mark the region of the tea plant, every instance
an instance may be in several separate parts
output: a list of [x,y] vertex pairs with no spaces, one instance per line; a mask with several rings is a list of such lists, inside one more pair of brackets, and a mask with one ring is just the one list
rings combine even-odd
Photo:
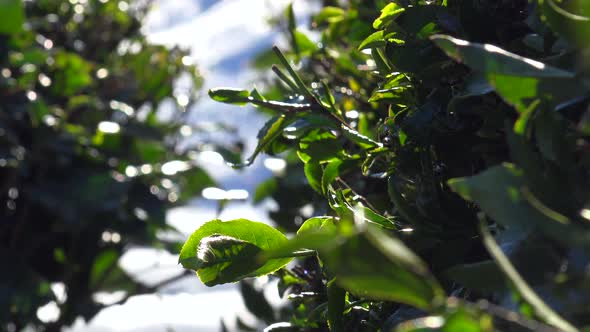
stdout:
[[[588,248],[590,244],[588,154],[590,77],[588,72],[590,5],[584,1],[409,1],[352,1],[327,2],[311,23],[322,35],[317,45],[295,27],[292,8],[288,8],[285,25],[291,49],[287,54],[274,47],[276,82],[266,91],[220,88],[209,91],[211,99],[242,106],[249,103],[274,115],[260,131],[258,147],[250,158],[234,167],[248,166],[261,152],[283,156],[289,163],[287,175],[264,182],[256,193],[257,200],[272,196],[281,209],[273,215],[280,229],[298,232],[289,238],[272,227],[249,220],[211,221],[196,231],[183,246],[179,259],[185,268],[196,270],[201,281],[210,286],[270,274],[279,279],[279,292],[292,300],[291,310],[274,311],[270,306],[247,305],[266,301],[246,282],[246,305],[270,326],[265,331],[329,330],[334,331],[581,331],[588,323]],[[313,215],[298,226],[305,204],[313,207]],[[301,173],[314,195],[302,187]],[[296,172],[298,162],[303,163],[303,173]],[[266,53],[259,62],[273,58]],[[295,267],[287,266],[296,257]]]

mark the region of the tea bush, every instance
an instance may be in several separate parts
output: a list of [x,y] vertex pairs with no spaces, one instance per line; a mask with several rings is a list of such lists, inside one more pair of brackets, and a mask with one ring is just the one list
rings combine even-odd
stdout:
[[[33,1],[3,0],[0,5],[0,253],[4,266],[0,281],[0,331],[21,330],[27,326],[40,330],[59,331],[79,317],[89,319],[105,306],[95,294],[123,290],[127,296],[154,291],[158,285],[142,285],[125,273],[118,264],[120,256],[130,246],[155,246],[172,251],[179,251],[181,243],[160,236],[174,230],[166,224],[165,212],[170,207],[198,195],[204,187],[212,185],[214,181],[195,164],[193,156],[198,146],[184,144],[185,148],[178,150],[178,143],[185,140],[181,133],[203,130],[185,125],[185,111],[194,101],[202,80],[184,51],[149,44],[139,30],[148,7],[145,2],[40,0]],[[39,320],[37,309],[51,302],[61,311],[57,320],[48,324]],[[190,83],[182,90],[174,83],[179,80]]]
[[272,215],[281,231],[297,233],[289,238],[270,226],[248,220],[212,221],[202,226],[187,240],[180,253],[180,262],[209,286],[272,273],[278,280],[278,292],[292,301],[290,308],[273,309],[250,282],[241,283],[247,307],[270,326],[264,331],[579,331],[588,326],[588,249],[590,245],[588,155],[590,77],[589,72],[590,4],[586,1],[395,0],[391,1],[327,1],[312,20],[312,26],[321,36],[317,44],[296,27],[292,8],[288,8],[284,25],[290,45],[288,53],[276,49],[260,57],[259,64],[272,59],[277,80],[264,91],[220,88],[208,92],[215,101],[240,105],[251,104],[273,115],[258,135],[259,143],[252,157],[234,167],[247,166],[261,152],[282,156],[288,161],[287,174],[264,182],[256,193],[256,200],[273,197],[281,209]]

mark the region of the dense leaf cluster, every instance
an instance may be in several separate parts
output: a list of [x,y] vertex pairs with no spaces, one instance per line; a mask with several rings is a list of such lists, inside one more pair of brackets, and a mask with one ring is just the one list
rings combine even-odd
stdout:
[[[26,326],[43,326],[37,314],[39,308],[51,302],[61,311],[57,321],[45,325],[45,330],[59,330],[79,317],[90,318],[105,305],[95,294],[102,292],[125,291],[126,296],[154,290],[131,279],[117,264],[125,248],[134,245],[155,245],[177,251],[177,242],[167,243],[158,237],[171,228],[165,222],[165,209],[195,195],[213,182],[206,173],[195,165],[193,147],[178,151],[177,144],[187,132],[199,130],[184,125],[186,108],[192,104],[201,78],[184,51],[149,44],[140,32],[141,21],[147,10],[145,2],[106,1],[0,0],[0,255],[4,267],[0,279],[0,330],[20,330]],[[180,78],[184,82],[179,89],[175,82]]]
[[[201,229],[186,242],[180,257],[194,259],[201,278],[200,259],[206,254],[208,272],[214,265],[218,278],[216,284],[262,274],[259,267],[279,258],[309,256],[293,267],[275,271],[281,295],[289,295],[291,310],[256,314],[268,323],[279,319],[265,331],[331,330],[336,331],[577,331],[588,325],[588,272],[590,237],[588,127],[590,7],[588,1],[452,1],[352,1],[326,2],[311,24],[322,35],[316,44],[295,27],[292,8],[287,9],[285,27],[290,44],[290,52],[261,55],[259,65],[270,59],[281,65],[272,68],[278,78],[265,93],[220,88],[210,91],[210,97],[223,103],[250,103],[275,115],[260,132],[258,152],[283,155],[289,163],[287,174],[262,184],[255,198],[274,197],[281,209],[272,216],[284,231],[300,230],[288,242],[249,226],[250,221],[239,220],[228,222],[250,232],[247,236],[225,233],[221,228],[212,235],[229,250],[223,255],[197,243]],[[255,261],[240,258],[246,243],[258,247]],[[249,291],[245,302],[264,302],[264,298]]]

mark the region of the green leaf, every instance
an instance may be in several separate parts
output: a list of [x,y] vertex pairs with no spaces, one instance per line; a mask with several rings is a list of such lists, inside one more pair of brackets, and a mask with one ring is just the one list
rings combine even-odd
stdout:
[[539,6],[542,14],[542,18],[549,26],[553,30],[570,42],[575,44],[581,47],[585,47],[589,45],[588,37],[590,34],[590,4],[585,0],[576,0],[567,2],[551,0],[539,0]]
[[240,291],[245,305],[249,312],[251,312],[255,316],[270,324],[275,321],[275,315],[272,307],[265,297],[263,291],[258,291],[250,282],[242,281],[240,284]]
[[490,330],[490,321],[481,317],[474,316],[474,313],[470,313],[460,307],[460,310],[456,312],[448,313],[444,316],[431,316],[418,318],[403,322],[396,327],[395,332],[459,332],[482,332]]
[[[306,220],[300,227],[296,236],[288,241],[280,247],[268,252],[263,253],[262,257],[267,258],[285,257],[302,249],[315,249],[333,246],[335,238],[336,240],[338,233],[342,228],[342,223],[336,224],[336,218],[331,216],[318,216]],[[347,223],[348,228],[351,229],[350,224]]]
[[277,66],[273,64],[271,67],[272,71],[276,74],[278,78],[288,86],[292,91],[296,92],[300,91],[300,89],[297,85],[292,79],[288,77],[286,73],[285,73]]
[[333,23],[341,21],[345,18],[346,12],[342,8],[330,6],[326,6],[314,17],[314,21],[318,23],[325,23],[323,22]]
[[436,35],[431,37],[435,44],[439,47],[455,60],[463,63],[474,70],[485,73],[513,76],[557,78],[573,78],[576,74],[553,67],[538,61],[520,56],[502,49],[494,45],[473,43],[444,35]]
[[368,137],[361,134],[355,130],[346,126],[342,125],[341,128],[343,135],[361,147],[365,149],[373,148],[382,146],[380,143],[375,141]]
[[245,105],[249,102],[250,92],[246,90],[237,89],[233,88],[216,88],[208,90],[208,94],[213,100],[224,103],[234,104],[241,105]]
[[316,137],[312,137],[308,136],[300,141],[299,146],[298,155],[303,162],[307,163],[311,160],[318,162],[324,162],[333,160],[345,156],[342,144],[330,134],[326,135],[320,135]]
[[[260,93],[256,87],[254,87],[250,92],[250,97],[252,97],[252,99],[261,101],[265,102],[267,101],[265,97]],[[253,104],[253,106],[258,107],[256,104]]]
[[384,85],[382,90],[387,90],[398,87],[404,87],[406,88],[411,87],[411,83],[407,75],[403,73],[398,72],[394,72],[392,73],[387,75],[386,77],[386,81]]
[[256,260],[257,255],[262,251],[259,247],[248,242],[231,237],[215,234],[210,236],[205,237],[201,240],[195,256],[181,261],[183,267],[197,271],[202,282],[209,286],[241,280],[257,269],[263,264]]
[[297,232],[297,235],[301,235],[303,234],[321,231],[326,229],[335,230],[335,218],[330,216],[319,216],[308,219],[302,224]]
[[515,108],[521,115],[522,119],[527,119],[532,110],[536,109],[539,103],[538,98],[543,96],[537,92],[537,87],[539,79],[532,77],[511,76],[491,74],[487,76],[487,77],[494,89],[506,102],[515,107]]
[[371,50],[371,54],[376,64],[376,66],[378,70],[381,75],[386,75],[390,73],[391,73],[392,69],[386,57],[383,52],[379,49],[378,48],[374,48],[372,49]]
[[507,278],[509,279],[520,294],[535,310],[538,316],[543,318],[547,323],[567,332],[579,331],[573,325],[564,319],[546,304],[525,281],[514,267],[498,245],[488,230],[483,221],[480,224],[480,231],[483,237],[483,241],[490,254],[502,270]]
[[282,299],[289,290],[293,289],[293,286],[302,285],[306,284],[306,281],[297,276],[293,272],[288,269],[281,269],[272,275],[279,279],[277,286],[279,295]]
[[264,50],[259,53],[253,58],[251,63],[254,68],[258,70],[265,70],[272,66],[275,62],[276,60],[276,56],[272,49],[267,49],[269,50]]
[[356,217],[367,222],[372,223],[384,228],[389,229],[397,229],[396,225],[394,224],[393,220],[387,218],[379,214],[368,207],[363,206],[362,204],[358,203],[355,207],[350,206],[351,210]]
[[292,2],[288,4],[285,10],[285,15],[287,19],[287,26],[289,31],[294,31],[296,28],[296,21],[294,12],[293,8],[293,4]]
[[472,177],[452,179],[448,181],[449,187],[467,200],[474,201],[485,212],[497,222],[512,230],[525,232],[533,227],[537,228],[547,236],[569,246],[574,245],[586,247],[590,246],[590,233],[583,228],[573,223],[565,217],[547,207],[534,196],[526,186],[526,182],[522,171],[511,164],[506,163],[491,168]]
[[[393,230],[397,228],[393,220],[385,217],[374,211],[370,208],[365,206],[360,202],[356,201],[351,203],[342,195],[342,191],[336,191],[335,193],[339,198],[338,204],[341,209],[349,216],[354,218],[358,223],[363,222],[373,224],[382,228]],[[329,196],[334,194],[334,191],[329,191]]]
[[562,168],[572,170],[575,166],[575,154],[573,150],[575,146],[575,138],[568,133],[568,125],[565,119],[559,114],[545,110],[540,110],[534,120],[535,135],[538,147],[540,151],[545,158],[554,162]]
[[343,222],[333,225],[331,220],[323,217],[309,219],[295,237],[282,247],[270,253],[270,257],[279,257],[299,249],[316,249],[327,270],[334,275],[338,284],[351,293],[357,296],[373,300],[394,301],[411,305],[423,309],[433,309],[439,306],[444,298],[444,292],[427,268],[424,262],[398,239],[389,236],[379,228],[366,224],[360,224],[361,231],[355,229],[351,223]]
[[391,2],[382,9],[381,14],[373,23],[373,29],[383,29],[388,24],[394,20],[406,10],[399,5],[393,2]]
[[296,29],[293,33],[295,40],[296,44],[297,43],[300,54],[305,56],[310,54],[317,50],[318,48],[317,44],[310,39],[307,35],[302,32]]
[[464,312],[460,311],[450,315],[446,317],[443,332],[459,331],[470,332],[481,332],[485,331],[489,329],[489,323],[485,324],[486,320],[481,318],[477,319],[471,316]]
[[59,51],[55,56],[55,67],[56,71],[54,75],[54,81],[50,88],[57,94],[63,94],[67,96],[73,96],[81,90],[91,85],[93,81],[91,74],[92,67],[93,67],[91,63],[77,54],[61,51]]
[[94,291],[112,291],[121,290],[132,291],[137,285],[125,272],[118,264],[119,260],[121,254],[113,249],[108,249],[99,253],[95,259],[90,270],[90,274],[89,287]]
[[321,194],[323,193],[321,183],[323,172],[322,166],[317,162],[311,160],[304,165],[304,172],[310,186],[317,192]]
[[519,113],[524,113],[534,103],[541,100],[548,109],[553,109],[562,104],[588,94],[588,89],[577,79],[560,78],[530,77],[503,75],[492,73],[488,73],[487,79],[497,93],[508,103],[515,107]]
[[[234,282],[247,277],[259,276],[274,272],[289,263],[292,258],[285,258],[271,259],[260,265],[249,260],[246,265],[238,262],[237,266],[228,272],[223,272],[233,263],[233,257],[245,258],[249,254],[257,250],[262,251],[274,250],[287,242],[287,238],[280,232],[268,225],[243,219],[229,221],[213,220],[204,224],[190,236],[183,246],[178,260],[185,268],[196,269],[201,281],[209,286],[230,282]],[[199,250],[205,250],[203,254],[207,253],[213,257],[210,263],[198,257]],[[219,256],[216,250],[223,250],[223,254],[227,248],[232,253],[225,256]],[[212,266],[209,266],[226,258],[232,261]],[[210,237],[215,236],[224,236],[213,243]],[[215,244],[210,249],[203,247],[210,242]],[[209,238],[203,244],[202,240]],[[250,269],[245,269],[248,264]]]
[[387,89],[380,89],[375,91],[370,97],[369,102],[387,102],[391,104],[400,103],[407,103],[409,94],[409,88],[404,86],[398,86]]
[[281,114],[272,118],[268,121],[265,124],[258,134],[258,143],[253,153],[245,162],[240,164],[236,164],[230,163],[230,166],[237,168],[248,166],[252,164],[258,155],[268,147],[276,138],[280,136],[285,128],[291,123],[293,119],[292,115],[285,114]]
[[25,17],[25,13],[23,4],[23,0],[0,0],[0,34],[11,35],[21,31],[24,23]]
[[278,186],[277,179],[273,177],[266,180],[260,183],[256,188],[255,193],[253,199],[253,203],[256,204],[260,203],[261,201],[267,197],[271,196],[278,188]]
[[333,241],[337,244],[329,247],[319,248],[320,255],[326,266],[336,277],[337,282],[348,291],[358,296],[376,300],[393,301],[404,303],[423,309],[432,309],[438,306],[444,297],[444,293],[438,283],[430,273],[424,263],[398,239],[388,236],[382,231],[374,227],[368,227],[364,233]]
[[321,185],[322,191],[325,195],[328,191],[328,189],[332,182],[334,181],[340,176],[341,172],[341,166],[343,165],[343,161],[339,159],[335,159],[327,164],[322,175],[321,181]]
[[416,33],[416,37],[419,39],[426,39],[435,34],[439,32],[439,30],[435,22],[430,22],[422,27],[421,30]]
[[363,50],[368,48],[372,48],[384,46],[386,45],[386,41],[384,37],[384,31],[380,30],[380,31],[375,32],[366,38],[362,41],[358,48],[358,50]]
[[301,78],[292,66],[285,56],[277,46],[275,46],[272,48],[281,63],[287,70],[291,77],[293,82],[298,88],[297,92],[301,93],[301,94],[311,98],[314,98],[313,94],[307,87]]
[[517,55],[490,44],[478,44],[442,35],[438,35],[431,38],[434,42],[450,56],[456,60],[465,64],[475,71],[483,73],[487,81],[504,100],[515,107],[521,113],[525,112],[531,104],[539,100],[545,103],[549,108],[554,108],[560,104],[588,93],[582,82],[575,78],[574,73],[559,69],[538,61]]

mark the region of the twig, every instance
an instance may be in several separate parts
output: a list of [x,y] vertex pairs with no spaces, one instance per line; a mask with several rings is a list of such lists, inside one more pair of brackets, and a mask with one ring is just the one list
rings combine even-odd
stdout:
[[145,294],[152,293],[156,292],[159,288],[163,287],[179,280],[183,278],[193,274],[193,271],[186,270],[180,274],[165,280],[161,281],[154,285],[150,286],[137,285],[135,291],[128,293],[125,297],[120,300],[113,303],[110,305],[119,305],[125,303],[129,298],[133,296]]
[[365,197],[361,195],[356,192],[343,180],[339,177],[336,179],[344,186],[348,189],[351,190],[352,193],[358,197],[370,208],[374,211],[378,211]]
[[307,104],[290,103],[274,101],[269,101],[258,99],[252,97],[248,97],[247,101],[255,105],[263,107],[281,112],[298,112],[309,111],[315,109],[313,104],[305,103]]

